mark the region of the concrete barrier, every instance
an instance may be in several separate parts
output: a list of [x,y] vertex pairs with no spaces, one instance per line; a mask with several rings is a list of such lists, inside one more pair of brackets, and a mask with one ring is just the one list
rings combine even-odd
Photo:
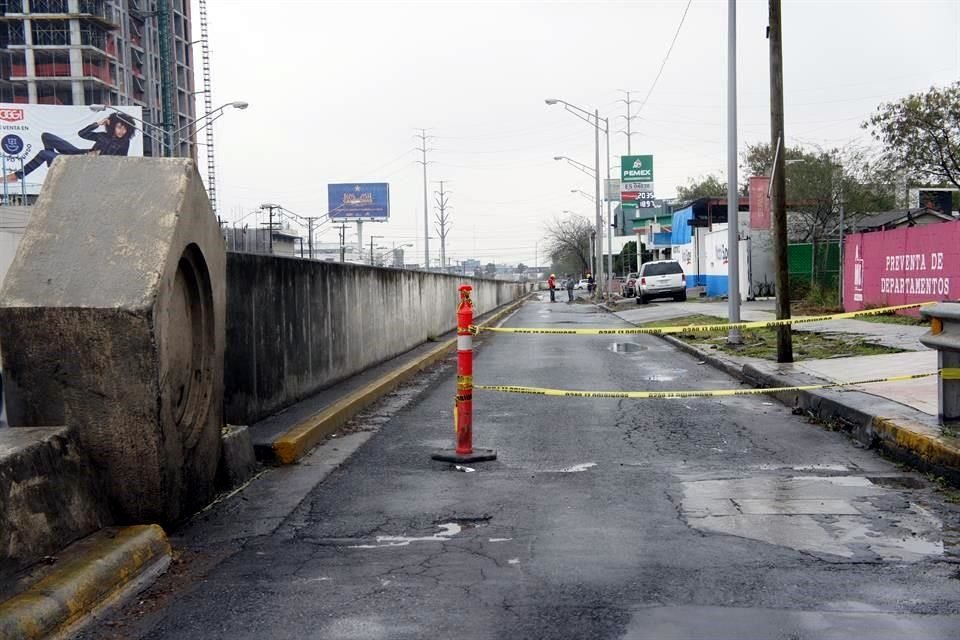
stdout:
[[184,159],[121,158],[85,155],[59,157],[49,173],[0,295],[0,336],[9,422],[12,427],[66,425],[75,430],[82,447],[103,480],[118,522],[172,522],[214,496],[214,480],[219,458],[222,417],[225,277],[225,245],[194,162]]
[[472,285],[477,316],[518,298],[531,289],[529,284],[460,277],[442,274],[249,254],[227,253],[227,341],[225,375],[225,410],[228,423],[250,424],[335,383],[455,328],[458,297],[457,288],[463,281]]
[[65,427],[0,428],[0,585],[14,573],[48,555],[52,555],[68,544],[110,523],[105,496],[93,467],[79,445],[77,434]]

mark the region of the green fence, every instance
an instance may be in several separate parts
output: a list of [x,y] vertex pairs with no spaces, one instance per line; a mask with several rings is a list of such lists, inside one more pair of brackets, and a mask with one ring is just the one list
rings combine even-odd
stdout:
[[831,242],[792,244],[788,246],[788,265],[792,298],[805,298],[814,285],[818,286],[823,292],[832,294],[836,296],[841,275],[839,246],[837,241]]

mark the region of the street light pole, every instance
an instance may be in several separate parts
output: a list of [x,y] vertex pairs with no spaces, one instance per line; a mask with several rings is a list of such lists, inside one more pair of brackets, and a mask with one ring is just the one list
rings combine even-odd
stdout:
[[[122,114],[141,124],[144,135],[161,144],[161,152],[167,156],[174,156],[172,144],[172,137],[177,136],[184,131],[202,121],[207,120],[202,126],[195,130],[194,134],[209,126],[216,120],[223,116],[227,107],[232,107],[238,110],[246,110],[250,104],[245,101],[233,101],[224,104],[217,108],[208,112],[179,128],[171,131],[164,129],[132,115],[112,105],[98,104],[89,105],[90,110],[96,112],[111,111]],[[146,134],[147,126],[155,130],[154,137]],[[159,135],[159,141],[155,136]]]
[[[739,199],[737,185],[737,96],[736,55],[736,0],[728,0],[728,97],[727,200],[728,238],[728,318],[730,323],[740,322],[739,259]],[[741,340],[740,329],[731,328],[728,335],[728,344],[740,344]]]
[[[596,265],[591,264],[591,273],[596,277],[602,269],[602,252],[603,230],[600,178],[600,163],[599,152],[600,148],[599,137],[601,124],[598,108],[591,112],[562,100],[550,98],[545,100],[547,105],[562,104],[566,110],[587,122],[595,128],[595,159],[594,166],[595,188],[595,217],[594,246],[596,261]],[[607,121],[606,131],[609,132],[609,122]]]
[[[610,283],[613,277],[613,258],[612,254],[613,246],[613,230],[611,208],[611,203],[608,194],[604,193],[607,207],[607,235],[608,239],[607,272],[604,281],[604,291],[608,296]],[[605,193],[610,180],[610,135],[609,118],[605,118],[606,154],[606,181],[604,188]]]
[[599,152],[600,148],[599,137],[600,130],[599,123],[599,112],[595,108],[594,117],[596,122],[595,127],[595,193],[596,203],[595,207],[596,221],[596,268],[593,272],[596,281],[597,277],[602,269],[602,246],[603,242],[601,192],[600,181],[600,157]]

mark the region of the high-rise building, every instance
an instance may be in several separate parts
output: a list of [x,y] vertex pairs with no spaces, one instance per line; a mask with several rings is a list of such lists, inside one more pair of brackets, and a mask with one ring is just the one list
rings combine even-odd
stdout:
[[144,131],[144,155],[163,155],[164,106],[167,101],[167,118],[171,155],[196,157],[194,128],[195,112],[190,0],[0,0],[0,102],[76,105],[138,105],[143,107],[143,120],[152,125]]

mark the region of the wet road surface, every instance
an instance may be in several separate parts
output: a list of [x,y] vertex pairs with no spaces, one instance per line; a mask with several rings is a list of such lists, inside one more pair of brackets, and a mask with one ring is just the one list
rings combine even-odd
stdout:
[[[429,460],[431,450],[452,445],[453,370],[447,367],[407,406],[375,418],[374,433],[343,465],[310,490],[292,512],[267,526],[224,519],[210,526],[221,535],[235,526],[245,533],[193,542],[207,548],[208,566],[160,594],[155,590],[142,596],[150,614],[128,611],[99,625],[90,637],[105,637],[112,625],[122,625],[122,637],[155,639],[604,638],[960,638],[960,508],[956,494],[904,470],[765,397],[667,400],[599,400],[476,392],[474,446],[497,448],[499,459],[463,469]],[[739,384],[652,336],[620,337],[487,334],[475,362],[476,383],[598,390],[731,389]],[[532,301],[506,322],[507,326],[618,326],[619,320],[588,305]],[[295,471],[309,483],[309,465]],[[219,557],[208,559],[222,538]],[[271,500],[264,491],[249,500]]]

